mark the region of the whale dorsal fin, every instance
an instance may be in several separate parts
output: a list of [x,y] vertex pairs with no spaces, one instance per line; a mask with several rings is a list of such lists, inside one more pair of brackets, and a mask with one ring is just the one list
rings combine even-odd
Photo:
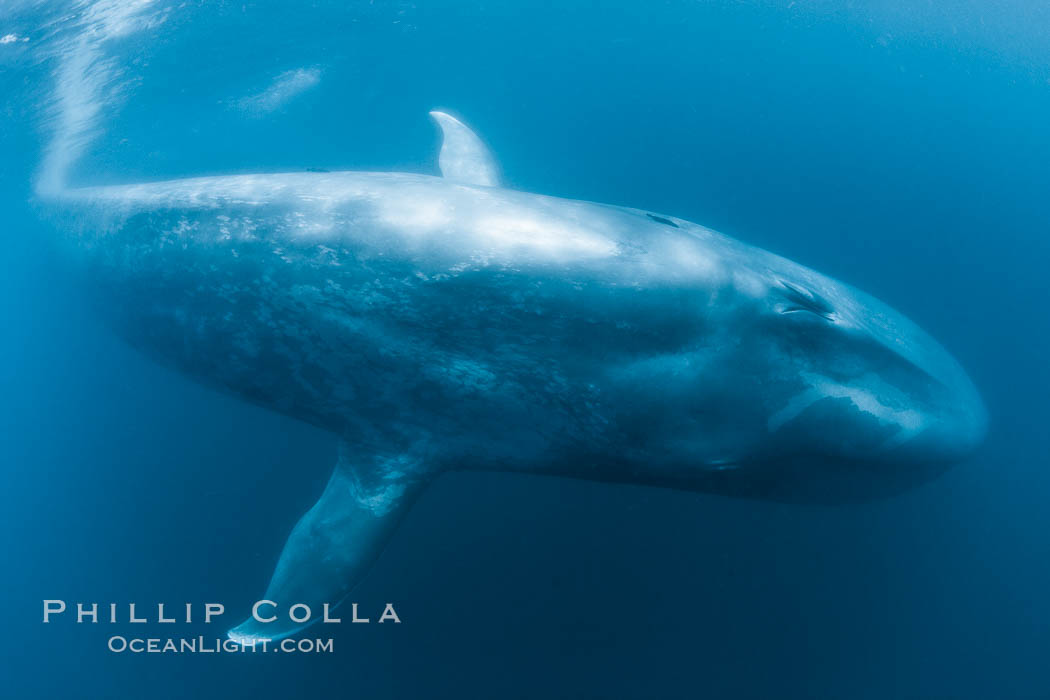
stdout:
[[439,157],[439,167],[444,178],[470,184],[486,186],[500,186],[495,159],[481,140],[471,129],[455,118],[441,111],[431,111],[430,115],[440,126],[443,136],[443,141]]

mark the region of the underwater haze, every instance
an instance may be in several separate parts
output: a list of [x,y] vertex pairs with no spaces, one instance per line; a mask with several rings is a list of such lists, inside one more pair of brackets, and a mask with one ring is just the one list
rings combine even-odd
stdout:
[[[0,195],[4,212],[0,261],[0,543],[7,571],[0,676],[6,698],[323,698],[1050,698],[1050,391],[1047,263],[1050,259],[1050,8],[1023,0],[853,3],[796,0],[679,2],[172,2],[145,0],[0,3]],[[332,654],[132,654],[107,650],[112,635],[221,637],[261,599],[288,532],[324,489],[338,447],[333,435],[205,388],[133,349],[108,330],[57,256],[42,194],[55,187],[108,185],[222,174],[351,170],[437,173],[441,136],[427,112],[447,109],[477,128],[498,158],[504,185],[515,190],[634,207],[695,221],[850,283],[905,313],[952,353],[979,389],[990,419],[983,447],[935,479],[896,496],[840,506],[781,503],[527,475],[461,472],[442,475],[422,496],[351,598],[373,619],[392,601],[402,624],[316,625],[300,636],[334,639]],[[227,607],[219,623],[160,624],[41,622],[43,600],[150,605],[221,602]]]

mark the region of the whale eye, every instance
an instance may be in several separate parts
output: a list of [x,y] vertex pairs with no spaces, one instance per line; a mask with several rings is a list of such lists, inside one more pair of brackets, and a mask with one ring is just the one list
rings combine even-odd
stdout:
[[821,297],[812,291],[780,279],[780,283],[783,288],[782,293],[785,302],[779,309],[780,313],[787,314],[806,312],[813,314],[825,320],[832,320],[834,312],[829,303]]

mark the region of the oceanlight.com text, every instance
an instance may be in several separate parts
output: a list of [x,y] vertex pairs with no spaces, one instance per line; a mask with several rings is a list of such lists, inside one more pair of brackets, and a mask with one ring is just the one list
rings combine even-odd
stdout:
[[200,637],[176,638],[143,638],[114,635],[108,639],[107,647],[110,652],[138,654],[145,653],[173,654],[198,653],[332,653],[334,649],[333,639],[308,638],[298,639],[290,638],[278,640],[260,639],[237,641],[230,639]]

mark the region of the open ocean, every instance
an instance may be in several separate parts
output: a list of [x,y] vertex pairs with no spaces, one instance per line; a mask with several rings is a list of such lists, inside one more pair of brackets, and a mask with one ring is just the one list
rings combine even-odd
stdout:
[[[850,700],[1050,698],[1050,117],[1050,5],[1020,0],[593,2],[42,2],[0,0],[0,544],[3,572],[0,696],[11,698],[781,698]],[[325,486],[337,449],[330,434],[202,387],[130,348],[100,324],[54,254],[34,184],[57,168],[78,186],[218,174],[312,169],[436,172],[440,134],[426,114],[441,107],[462,115],[489,143],[511,189],[667,212],[777,253],[869,292],[912,318],[957,357],[981,392],[991,420],[981,450],[931,482],[892,498],[837,506],[781,504],[651,488],[509,474],[456,473],[443,476],[422,496],[353,597],[374,615],[393,600],[402,624],[313,626],[306,632],[335,640],[331,654],[131,654],[106,650],[111,635],[168,636],[165,625],[41,623],[43,600],[227,605],[221,622],[179,624],[177,634],[220,638],[260,598],[288,532]],[[77,95],[61,71],[85,51],[96,61],[96,92]]]

